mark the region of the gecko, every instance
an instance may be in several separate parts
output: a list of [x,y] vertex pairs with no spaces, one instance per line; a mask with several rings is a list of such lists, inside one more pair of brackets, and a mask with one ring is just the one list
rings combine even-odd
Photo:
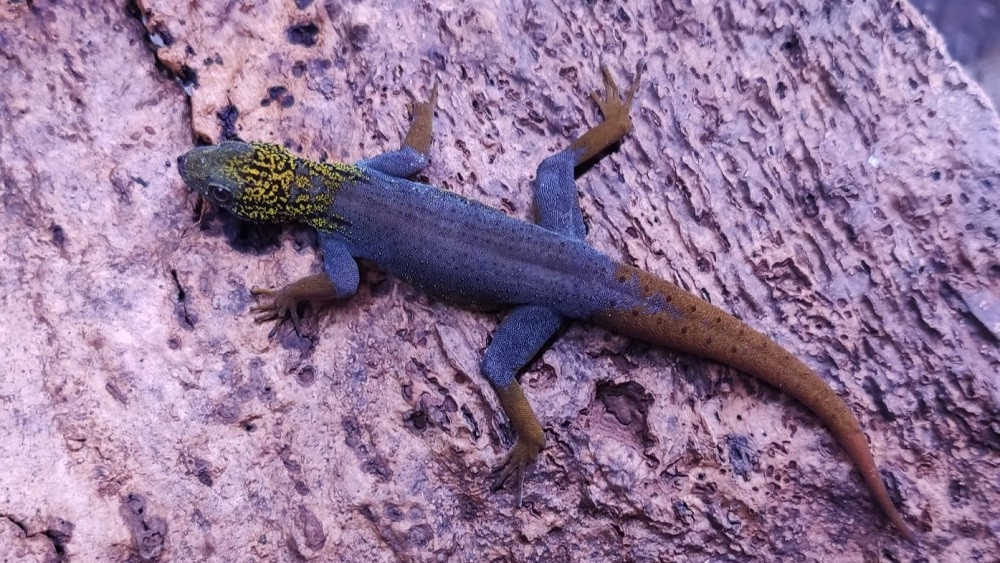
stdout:
[[575,182],[575,170],[620,142],[633,128],[630,112],[644,67],[640,61],[628,89],[621,92],[607,67],[602,65],[604,95],[591,94],[604,118],[560,151],[542,160],[536,171],[534,201],[537,218],[533,224],[450,191],[410,180],[429,165],[433,114],[439,88],[435,84],[427,100],[413,105],[411,124],[400,148],[356,163],[315,162],[295,156],[282,146],[261,142],[230,141],[194,148],[178,158],[178,170],[186,184],[213,204],[251,222],[299,222],[316,228],[324,272],[304,277],[277,290],[251,288],[262,301],[251,309],[257,322],[276,322],[274,330],[288,319],[300,331],[299,305],[319,306],[353,295],[359,287],[360,258],[436,297],[472,307],[508,307],[510,311],[494,332],[479,367],[491,385],[516,437],[513,447],[493,471],[495,490],[512,481],[520,506],[526,470],[545,445],[545,434],[516,376],[570,320],[587,321],[625,336],[722,363],[765,382],[790,395],[815,414],[836,439],[860,473],[875,502],[902,537],[913,543],[915,536],[891,500],[859,422],[843,399],[812,369],[768,337],[715,306],[654,275],[614,259],[589,246]]

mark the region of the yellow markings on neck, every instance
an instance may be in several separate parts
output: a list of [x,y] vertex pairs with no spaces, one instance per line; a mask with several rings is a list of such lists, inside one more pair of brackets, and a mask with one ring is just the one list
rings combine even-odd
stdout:
[[344,182],[363,179],[363,173],[357,166],[339,163],[320,163],[298,158],[279,145],[255,142],[251,144],[253,150],[246,154],[231,159],[225,164],[224,173],[242,186],[232,207],[232,212],[245,219],[256,222],[279,222],[292,220],[304,222],[315,228],[327,231],[336,230],[339,226],[339,217],[331,210],[335,195]]

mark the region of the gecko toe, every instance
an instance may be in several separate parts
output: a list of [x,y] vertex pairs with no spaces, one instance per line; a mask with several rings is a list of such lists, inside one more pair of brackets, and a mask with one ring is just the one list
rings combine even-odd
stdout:
[[515,445],[501,463],[494,467],[491,472],[493,476],[492,491],[500,490],[506,483],[512,480],[515,488],[516,502],[517,507],[522,506],[524,480],[527,473],[527,466],[534,461],[540,448],[520,438]]

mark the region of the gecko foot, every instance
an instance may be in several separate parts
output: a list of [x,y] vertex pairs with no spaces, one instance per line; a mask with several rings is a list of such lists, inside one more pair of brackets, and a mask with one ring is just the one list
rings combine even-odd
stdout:
[[607,66],[601,65],[604,81],[604,94],[593,92],[592,97],[599,107],[603,115],[603,121],[586,132],[569,146],[569,150],[574,152],[577,166],[589,160],[619,141],[634,128],[629,112],[638,88],[645,65],[641,60],[636,66],[635,76],[623,98]]
[[428,112],[433,112],[437,102],[439,84],[436,79],[427,101],[423,102],[418,102],[411,105],[410,109],[413,114]]
[[269,338],[274,336],[280,326],[289,315],[296,333],[301,335],[301,320],[298,312],[299,300],[292,295],[287,294],[282,290],[275,290],[255,287],[251,289],[251,294],[255,296],[264,296],[270,300],[254,307],[249,310],[255,314],[254,321],[261,324],[274,321],[274,325],[268,335]]
[[251,289],[251,294],[255,296],[264,296],[268,300],[253,307],[249,310],[256,315],[253,321],[260,323],[275,321],[274,326],[267,336],[272,338],[286,317],[290,317],[294,328],[297,334],[301,335],[301,321],[299,313],[299,306],[303,303],[318,303],[322,304],[332,301],[335,297],[334,285],[324,273],[302,278],[277,290],[256,287]]
[[605,92],[603,99],[598,92],[592,92],[592,97],[600,108],[606,122],[619,122],[624,130],[631,130],[632,126],[629,111],[640,82],[641,76],[646,64],[641,61],[636,64],[636,73],[623,99],[607,65],[601,64],[601,70],[603,75]]
[[411,106],[411,110],[413,118],[410,128],[402,145],[411,147],[419,153],[426,156],[428,153],[431,142],[433,112],[437,102],[438,94],[438,83],[435,82],[428,101],[416,103]]
[[516,487],[517,507],[522,507],[523,485],[527,464],[534,462],[541,447],[519,437],[514,447],[500,464],[493,468],[492,473],[493,477],[492,490],[496,491],[502,488],[506,482],[513,478]]

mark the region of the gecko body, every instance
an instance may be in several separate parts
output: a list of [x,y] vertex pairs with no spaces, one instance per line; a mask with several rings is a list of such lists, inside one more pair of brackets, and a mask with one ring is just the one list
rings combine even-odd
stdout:
[[567,320],[589,320],[621,334],[724,363],[764,381],[796,398],[820,418],[854,462],[879,507],[907,540],[914,537],[889,497],[858,421],[843,400],[816,373],[769,338],[716,307],[655,276],[608,257],[588,245],[574,182],[574,168],[598,155],[633,129],[628,111],[641,76],[641,66],[629,90],[622,96],[605,68],[605,98],[596,98],[605,119],[558,153],[543,160],[536,176],[537,223],[528,223],[454,193],[407,179],[427,166],[435,91],[428,102],[416,105],[413,122],[401,149],[353,164],[321,164],[298,158],[279,146],[262,143],[229,142],[193,149],[178,159],[180,173],[187,183],[212,202],[252,221],[301,221],[318,229],[325,272],[300,279],[278,291],[253,290],[272,299],[255,309],[258,321],[291,319],[298,330],[298,303],[310,301],[323,302],[352,295],[360,283],[356,259],[368,259],[386,271],[431,294],[471,306],[510,306],[511,311],[497,329],[483,359],[482,372],[492,385],[518,437],[514,447],[497,469],[497,487],[514,478],[519,500],[525,469],[544,445],[545,435],[515,376],[544,347]]

